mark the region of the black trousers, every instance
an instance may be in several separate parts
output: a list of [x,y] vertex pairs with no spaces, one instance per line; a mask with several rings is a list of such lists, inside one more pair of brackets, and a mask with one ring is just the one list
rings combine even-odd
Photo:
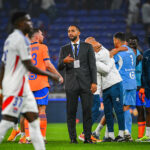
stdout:
[[68,130],[70,138],[71,139],[76,139],[77,135],[76,134],[76,115],[78,104],[78,99],[80,96],[82,106],[83,120],[83,129],[85,136],[85,140],[89,140],[91,136],[92,120],[91,113],[92,105],[93,95],[90,90],[87,90],[79,89],[77,90],[66,90],[67,104],[67,122]]

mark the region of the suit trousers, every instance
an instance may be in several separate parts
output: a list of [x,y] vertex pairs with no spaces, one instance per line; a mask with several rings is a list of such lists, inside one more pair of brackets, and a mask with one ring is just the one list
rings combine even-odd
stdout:
[[85,89],[81,89],[79,88],[75,90],[66,90],[67,104],[67,123],[69,135],[71,140],[74,139],[76,139],[77,135],[76,134],[76,115],[78,104],[78,99],[80,96],[82,106],[83,120],[83,129],[85,136],[85,140],[89,140],[91,136],[92,121],[91,112],[92,107],[93,95],[90,90]]

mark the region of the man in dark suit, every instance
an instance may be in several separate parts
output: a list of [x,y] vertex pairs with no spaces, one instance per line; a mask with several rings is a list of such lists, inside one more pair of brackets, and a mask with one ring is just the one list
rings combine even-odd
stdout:
[[68,29],[68,36],[71,41],[72,42],[68,44],[62,47],[61,47],[59,59],[58,68],[60,70],[64,70],[65,72],[65,88],[67,100],[67,122],[69,134],[71,141],[71,143],[77,143],[76,136],[76,115],[78,103],[78,98],[80,95],[82,105],[83,119],[83,127],[85,135],[85,139],[84,143],[92,143],[91,138],[90,140],[91,134],[91,128],[92,124],[91,115],[91,110],[92,104],[93,94],[97,89],[97,72],[96,68],[95,55],[93,50],[92,45],[89,44],[84,42],[81,42],[79,38],[80,34],[80,30],[78,26],[74,25],[70,25]]

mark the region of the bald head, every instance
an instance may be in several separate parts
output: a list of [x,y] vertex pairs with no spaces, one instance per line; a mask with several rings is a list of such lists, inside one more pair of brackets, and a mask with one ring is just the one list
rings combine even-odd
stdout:
[[85,39],[85,42],[91,44],[91,42],[96,41],[97,40],[93,37],[89,37]]

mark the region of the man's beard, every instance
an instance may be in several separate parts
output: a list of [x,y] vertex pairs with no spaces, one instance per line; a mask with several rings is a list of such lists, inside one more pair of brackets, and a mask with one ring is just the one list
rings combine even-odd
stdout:
[[72,38],[69,37],[69,38],[72,42],[76,40],[77,38],[77,36],[76,36]]

